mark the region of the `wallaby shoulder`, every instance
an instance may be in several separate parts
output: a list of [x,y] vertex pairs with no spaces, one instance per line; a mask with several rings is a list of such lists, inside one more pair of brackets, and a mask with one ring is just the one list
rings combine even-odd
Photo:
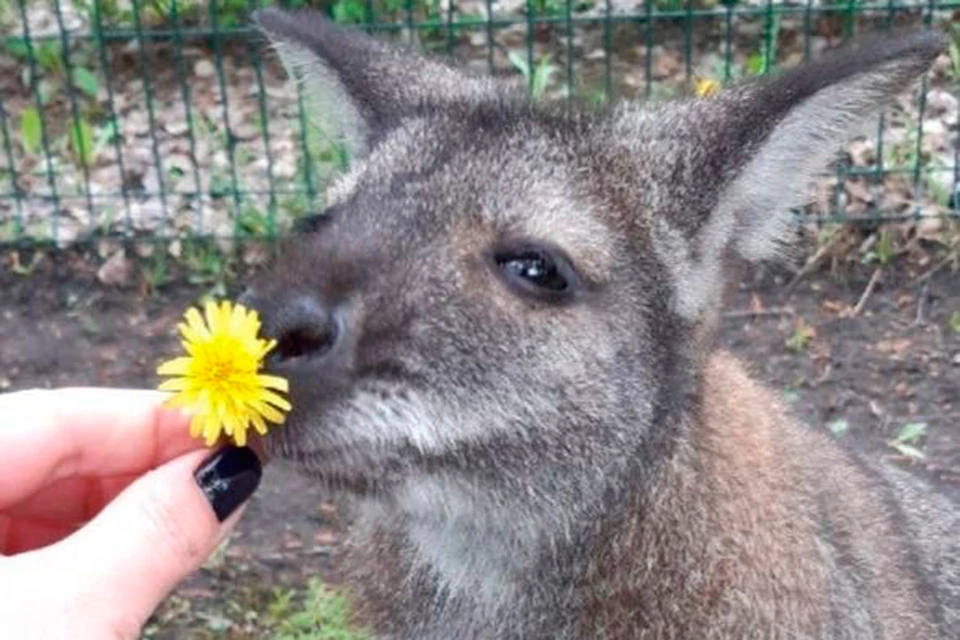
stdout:
[[[608,637],[827,638],[956,638],[959,601],[957,588],[958,520],[956,507],[925,489],[908,473],[864,460],[858,453],[846,450],[827,436],[791,418],[773,392],[753,381],[737,358],[719,351],[708,362],[704,371],[702,415],[655,492],[639,500],[630,522],[613,535],[608,563],[596,572],[603,583],[594,589],[599,594],[620,593],[619,598],[598,598],[598,629],[609,629]],[[928,522],[911,512],[924,511]]]
[[538,592],[535,578],[523,589],[524,611],[543,610],[540,624],[510,618],[515,606],[489,616],[478,603],[445,593],[406,536],[406,523],[379,514],[367,516],[376,525],[355,537],[344,564],[353,568],[350,581],[364,606],[361,615],[391,638],[390,630],[409,630],[428,620],[439,624],[421,628],[417,637],[498,638],[524,637],[627,638],[795,638],[842,639],[955,637],[958,606],[956,561],[958,520],[955,506],[919,486],[911,474],[868,461],[790,416],[773,392],[753,381],[737,357],[717,351],[704,368],[702,414],[686,416],[685,435],[654,487],[625,487],[621,510],[606,513],[573,534],[573,544],[541,559],[550,572],[562,571],[571,578],[567,592]]

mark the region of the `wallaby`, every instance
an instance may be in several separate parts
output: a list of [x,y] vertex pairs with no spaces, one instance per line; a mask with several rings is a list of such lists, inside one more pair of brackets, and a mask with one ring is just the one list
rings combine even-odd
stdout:
[[708,638],[922,639],[960,637],[960,514],[956,505],[903,470],[866,460],[787,415],[776,395],[751,380],[742,364],[717,346],[718,316],[725,282],[739,263],[775,257],[790,235],[790,208],[802,204],[811,181],[843,139],[923,74],[945,45],[934,31],[899,33],[833,53],[781,75],[736,86],[711,97],[651,107],[628,103],[602,110],[529,101],[518,87],[475,75],[331,23],[316,14],[265,10],[255,18],[309,98],[316,126],[350,152],[351,166],[329,190],[322,214],[308,218],[241,300],[262,312],[264,332],[279,339],[269,369],[290,379],[293,412],[265,444],[268,452],[329,487],[355,497],[342,565],[361,620],[383,638],[439,639]]

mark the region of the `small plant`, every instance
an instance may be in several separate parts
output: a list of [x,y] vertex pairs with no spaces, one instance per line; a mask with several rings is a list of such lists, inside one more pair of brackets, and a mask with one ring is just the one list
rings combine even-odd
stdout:
[[143,272],[144,281],[147,289],[150,293],[154,293],[170,281],[171,277],[167,262],[168,259],[164,247],[157,245],[146,267]]
[[559,70],[551,61],[548,53],[535,62],[532,71],[529,65],[527,57],[519,51],[509,51],[508,58],[511,63],[523,76],[527,83],[532,98],[537,101],[543,97],[553,76]]
[[913,460],[921,460],[926,457],[923,453],[917,446],[921,438],[925,435],[928,425],[924,422],[914,422],[903,425],[896,437],[888,442],[888,446],[896,451],[897,453]]
[[840,419],[832,422],[828,425],[828,429],[834,437],[839,438],[846,434],[849,429],[849,424],[847,420]]
[[949,324],[950,328],[955,334],[960,335],[960,312],[953,312],[949,320]]
[[797,317],[792,334],[785,340],[785,345],[789,351],[798,354],[805,350],[816,336],[816,328],[810,325],[801,317]]
[[274,227],[270,214],[255,206],[248,204],[244,206],[237,219],[238,232],[242,235],[253,237],[262,237],[270,235]]
[[[23,62],[24,84],[36,88],[39,104],[25,109],[21,112],[20,141],[25,153],[31,157],[39,154],[43,140],[43,117],[41,110],[46,110],[46,106],[57,99],[68,99],[72,105],[78,108],[66,124],[66,132],[49,122],[48,129],[57,129],[62,135],[74,161],[81,165],[90,166],[100,151],[95,143],[94,129],[90,120],[100,115],[97,99],[100,88],[98,76],[83,64],[89,53],[85,48],[74,52],[65,51],[60,41],[53,39],[34,41],[21,37],[5,39],[3,47],[14,57]],[[68,66],[68,53],[75,53],[72,57]],[[26,63],[32,60],[36,67]]]
[[201,296],[201,300],[224,297],[227,292],[227,282],[233,272],[230,258],[211,240],[207,238],[196,238],[184,243],[180,261],[188,272],[187,279],[189,283],[209,286],[206,292]]
[[291,612],[280,624],[272,640],[369,640],[370,636],[365,631],[356,629],[352,623],[348,601],[344,596],[333,591],[317,580],[311,580],[301,610],[292,613],[292,603],[293,597],[289,592],[276,595],[271,606],[275,612],[284,615]]
[[870,265],[876,263],[884,267],[888,266],[895,252],[895,248],[894,234],[888,228],[883,228],[873,236],[873,240],[869,247],[863,251],[862,262],[865,265]]
[[93,129],[89,123],[85,119],[81,118],[72,125],[70,129],[69,136],[70,147],[78,163],[84,166],[89,166],[94,162],[96,148]]
[[38,155],[41,149],[42,137],[42,121],[38,110],[32,107],[28,107],[21,112],[20,135],[20,139],[21,145],[25,153],[32,156]]
[[947,74],[951,79],[956,80],[960,79],[960,28],[955,25],[949,25],[950,41],[948,49],[948,54],[950,62],[949,66],[947,70]]
[[366,3],[362,0],[337,0],[330,9],[332,18],[337,22],[347,24],[359,24],[367,21],[367,8]]
[[564,12],[565,8],[565,0],[528,0],[528,5],[534,15],[539,17],[548,16],[557,16]]

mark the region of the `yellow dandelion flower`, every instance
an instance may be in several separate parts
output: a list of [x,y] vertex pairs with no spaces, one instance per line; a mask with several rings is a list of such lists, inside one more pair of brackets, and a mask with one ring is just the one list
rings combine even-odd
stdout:
[[192,414],[190,430],[193,437],[204,436],[207,447],[213,445],[224,432],[240,447],[247,442],[247,430],[252,426],[261,435],[267,432],[267,421],[282,425],[291,406],[282,394],[288,393],[288,383],[284,378],[259,373],[263,359],[276,345],[276,341],[257,338],[261,324],[256,312],[225,301],[220,303],[209,302],[205,305],[203,317],[197,308],[189,308],[178,328],[183,338],[182,345],[188,355],[163,362],[156,371],[160,376],[174,376],[160,385],[159,390],[175,392],[167,404],[185,409]]
[[713,95],[719,91],[722,85],[716,80],[709,78],[700,78],[696,81],[695,90],[696,97],[707,98]]

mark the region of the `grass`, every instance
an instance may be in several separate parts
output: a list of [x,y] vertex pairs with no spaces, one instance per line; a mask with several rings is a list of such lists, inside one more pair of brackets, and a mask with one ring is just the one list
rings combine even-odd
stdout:
[[788,350],[794,354],[798,354],[804,351],[810,344],[816,336],[816,329],[802,318],[798,316],[795,320],[792,332],[789,337],[785,340],[785,345]]
[[367,640],[371,636],[365,631],[357,628],[350,622],[351,614],[349,604],[345,596],[331,589],[318,580],[311,580],[301,602],[294,591],[278,591],[268,610],[268,614],[278,621],[276,630],[269,640]]
[[196,597],[178,592],[166,599],[142,632],[142,640],[188,637],[197,640],[370,640],[370,633],[352,623],[349,602],[345,596],[317,579],[310,580],[305,586],[267,588],[261,585],[258,577],[251,573],[235,574],[226,567],[210,573],[218,578],[214,597]]

